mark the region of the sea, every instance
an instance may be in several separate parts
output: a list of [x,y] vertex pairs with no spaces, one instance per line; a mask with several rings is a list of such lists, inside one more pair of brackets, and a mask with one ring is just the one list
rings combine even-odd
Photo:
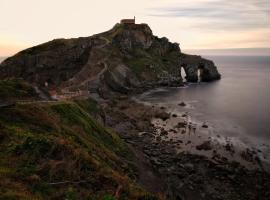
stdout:
[[[162,106],[169,108],[173,112],[187,112],[193,119],[199,123],[207,123],[218,136],[220,135],[251,147],[259,148],[264,154],[264,158],[270,161],[270,56],[206,56],[206,58],[213,60],[222,76],[221,80],[208,83],[202,83],[188,84],[184,87],[168,88],[159,88],[145,93],[136,98],[143,103]],[[186,107],[182,107],[177,104],[183,101],[188,105]],[[186,74],[182,73],[183,77]]]

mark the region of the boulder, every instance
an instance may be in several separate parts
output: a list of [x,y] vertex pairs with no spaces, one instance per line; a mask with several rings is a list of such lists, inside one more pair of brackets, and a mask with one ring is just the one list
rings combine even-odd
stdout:
[[182,107],[186,106],[186,103],[185,102],[182,102],[177,105],[182,106],[184,106]]
[[177,116],[177,114],[172,114],[172,117],[176,118]]
[[159,118],[163,120],[164,121],[165,121],[170,118],[170,114],[166,112],[157,112],[155,115],[156,118]]
[[187,123],[185,120],[182,120],[179,122],[178,123],[175,127],[176,128],[182,128],[186,127]]
[[212,150],[212,148],[211,141],[206,141],[204,142],[200,145],[196,146],[196,149],[199,150],[203,150],[207,151]]
[[203,123],[202,126],[204,128],[208,128],[208,125],[205,123]]

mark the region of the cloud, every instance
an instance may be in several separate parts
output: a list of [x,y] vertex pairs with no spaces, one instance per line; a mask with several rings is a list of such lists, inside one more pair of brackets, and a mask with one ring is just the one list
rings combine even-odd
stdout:
[[249,0],[243,1],[238,0],[232,1],[223,0],[201,1],[197,0],[190,3],[184,3],[167,6],[163,7],[159,7],[151,8],[149,15],[156,17],[170,17],[186,19],[193,19],[197,19],[197,23],[191,23],[190,26],[194,28],[213,29],[226,30],[231,28],[234,29],[242,29],[240,30],[259,28],[270,28],[270,0]]

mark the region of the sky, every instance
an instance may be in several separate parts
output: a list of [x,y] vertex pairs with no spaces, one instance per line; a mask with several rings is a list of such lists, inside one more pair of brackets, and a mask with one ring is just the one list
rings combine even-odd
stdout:
[[166,36],[170,41],[180,43],[180,48],[189,50],[200,49],[257,48],[270,48],[270,0],[135,0],[44,0],[0,0],[0,56],[9,56],[23,49],[57,38],[71,38],[75,37],[88,36],[105,31],[111,28],[123,18],[132,18],[136,16],[137,23],[147,23],[152,29],[154,34],[160,37]]

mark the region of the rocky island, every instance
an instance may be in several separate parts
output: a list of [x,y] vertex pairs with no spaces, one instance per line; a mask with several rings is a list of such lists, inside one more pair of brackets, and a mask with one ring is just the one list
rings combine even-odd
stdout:
[[[123,21],[108,31],[88,37],[72,39],[58,39],[24,50],[0,63],[0,98],[3,102],[0,107],[0,197],[4,199],[92,199],[111,200],[115,199],[142,200],[219,200],[254,199],[267,200],[270,194],[270,175],[262,166],[259,159],[249,151],[242,155],[257,168],[250,169],[238,162],[229,160],[215,150],[210,142],[202,142],[196,146],[197,150],[211,152],[211,157],[194,154],[183,149],[193,141],[175,140],[168,136],[173,135],[186,135],[188,130],[194,129],[184,120],[188,114],[179,115],[169,112],[163,107],[145,105],[133,100],[134,95],[159,87],[177,87],[185,85],[184,78],[189,82],[209,82],[222,78],[214,63],[199,56],[184,54],[177,43],[171,43],[168,39],[154,36],[148,24],[136,24],[132,21]],[[228,154],[233,154],[234,149],[231,145],[223,147]],[[202,124],[201,128],[208,129],[208,124]],[[186,78],[181,73],[181,68],[185,70]],[[178,106],[187,106],[183,101]],[[169,123],[176,123],[171,127]]]

